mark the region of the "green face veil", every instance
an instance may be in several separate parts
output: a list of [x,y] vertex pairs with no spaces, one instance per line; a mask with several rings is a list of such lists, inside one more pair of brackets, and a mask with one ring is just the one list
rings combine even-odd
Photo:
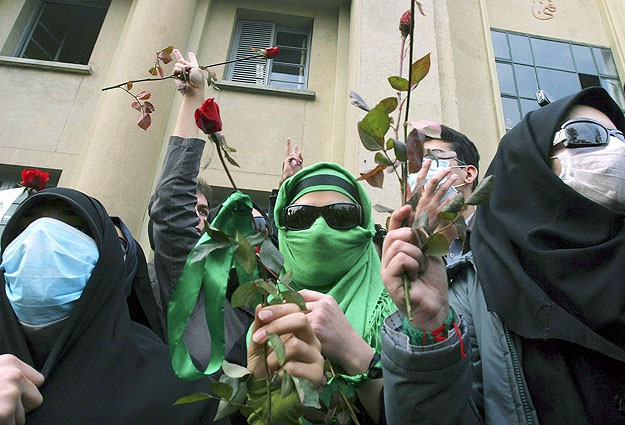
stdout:
[[[336,300],[352,326],[375,351],[381,351],[380,330],[384,317],[396,309],[383,285],[380,274],[380,261],[372,241],[375,231],[371,215],[371,205],[369,197],[363,188],[346,169],[336,164],[330,163],[318,163],[303,169],[285,182],[280,189],[276,203],[275,214],[281,252],[285,258],[284,269],[293,273],[293,284],[295,290],[308,289],[332,295]],[[319,216],[309,229],[301,230],[288,230],[284,224],[284,209],[306,193],[327,190],[340,192],[362,206],[363,215],[361,225],[348,230],[337,230],[328,226],[323,217]]]

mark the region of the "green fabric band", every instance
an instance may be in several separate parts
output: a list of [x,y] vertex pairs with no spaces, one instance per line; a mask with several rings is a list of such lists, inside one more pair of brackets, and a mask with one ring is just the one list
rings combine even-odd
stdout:
[[[249,276],[235,261],[232,245],[213,240],[208,233],[204,233],[189,255],[185,266],[169,302],[167,320],[170,355],[173,369],[178,377],[189,380],[202,378],[219,370],[223,361],[225,346],[224,321],[224,306],[227,286],[231,268],[235,268],[240,284],[258,278],[258,271],[254,270],[253,276]],[[201,288],[203,288],[206,320],[211,338],[210,360],[206,370],[200,371],[194,365],[188,350],[182,338],[183,332],[189,320]],[[252,202],[249,196],[237,190],[225,200],[219,212],[211,224],[234,239],[238,230],[244,237],[254,233],[252,215]],[[194,253],[212,244],[219,246],[209,252],[203,260],[191,263]]]
[[[432,345],[437,342],[431,332],[425,331],[420,330],[413,327],[405,316],[403,319],[403,332],[409,337],[409,341],[411,345],[418,346],[425,346]],[[444,322],[444,328],[441,336],[447,339],[448,335],[448,331],[451,329],[453,321],[453,313],[450,308],[449,313],[447,317]]]

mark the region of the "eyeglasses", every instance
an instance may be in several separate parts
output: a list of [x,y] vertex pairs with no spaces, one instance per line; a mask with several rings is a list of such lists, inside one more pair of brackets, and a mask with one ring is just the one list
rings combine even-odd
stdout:
[[456,152],[452,151],[445,151],[441,149],[428,149],[427,153],[424,155],[424,159],[430,159],[438,164],[439,161],[446,162],[451,159],[455,160],[459,165],[455,166],[450,166],[446,165],[446,167],[453,168],[462,168],[467,166],[467,164],[459,159]]
[[608,144],[610,136],[614,136],[619,140],[625,143],[625,137],[620,130],[612,129],[608,129],[600,123],[594,120],[586,118],[577,118],[566,121],[560,129],[555,135],[553,141],[554,146],[562,142],[565,147],[569,148],[601,146]]
[[360,205],[349,202],[338,202],[319,207],[307,204],[296,204],[288,206],[284,210],[284,223],[287,229],[292,230],[302,230],[310,228],[319,216],[323,216],[327,224],[334,229],[345,230],[353,228],[359,225],[361,221],[362,214]]
[[272,225],[266,217],[262,216],[255,216],[254,218],[254,222],[257,234],[263,231],[267,232],[268,236],[271,236],[273,233],[273,227]]

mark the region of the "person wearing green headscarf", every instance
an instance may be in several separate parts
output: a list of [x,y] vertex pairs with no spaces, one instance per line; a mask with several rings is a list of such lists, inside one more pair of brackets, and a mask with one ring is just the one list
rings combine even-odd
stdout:
[[308,318],[322,346],[322,353],[332,364],[337,375],[329,381],[320,398],[328,404],[331,395],[339,388],[348,397],[357,395],[369,416],[377,423],[382,380],[375,371],[381,349],[380,330],[385,316],[395,310],[394,305],[385,289],[380,276],[380,261],[372,240],[375,232],[370,200],[364,189],[346,169],[334,163],[317,163],[302,170],[284,182],[280,189],[276,203],[275,213],[280,249],[285,258],[284,271],[292,271],[293,279],[291,287],[300,292],[306,302]]

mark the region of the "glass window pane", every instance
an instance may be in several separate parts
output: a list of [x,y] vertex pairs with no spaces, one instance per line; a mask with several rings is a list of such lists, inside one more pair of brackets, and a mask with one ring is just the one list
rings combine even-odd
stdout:
[[507,35],[509,38],[511,51],[514,62],[529,64],[533,64],[532,52],[531,51],[529,37],[512,34]]
[[271,86],[276,86],[288,88],[299,89],[304,89],[303,84],[293,83],[278,81],[273,81],[273,79],[270,83]]
[[599,70],[600,74],[606,74],[616,76],[617,74],[616,67],[613,60],[610,50],[605,49],[593,48],[595,59],[597,63]]
[[521,109],[522,116],[524,116],[529,112],[540,108],[536,100],[522,99],[520,99]]
[[496,63],[500,89],[501,94],[507,94],[516,95],[516,92],[512,70],[512,65],[503,63]]
[[546,91],[551,100],[555,100],[577,92],[581,89],[577,74],[573,73],[546,69],[541,68],[537,68],[537,72],[540,88]]
[[285,47],[281,47],[279,56],[275,60],[274,58],[274,63],[277,62],[292,64],[305,65],[306,57],[306,51],[304,50],[287,48]]
[[567,43],[532,38],[531,41],[534,52],[535,61],[537,66],[542,66],[566,70],[574,71],[573,58],[572,60],[571,49]]
[[535,68],[531,66],[519,65],[514,64],[514,68],[516,76],[518,90],[520,96],[533,98],[538,90],[537,80],[536,79]]
[[577,69],[577,71],[581,73],[592,74],[596,74],[597,72],[590,47],[586,46],[575,45],[571,45]]
[[510,59],[510,55],[509,53],[508,46],[505,33],[495,31],[491,31],[493,45],[495,56],[496,58]]
[[625,97],[623,93],[622,87],[619,81],[613,79],[601,78],[601,86],[605,88],[609,92],[612,97],[619,105],[621,109],[625,109]]
[[504,115],[505,125],[506,131],[512,129],[520,120],[520,116],[518,103],[516,99],[510,98],[502,97],[502,103]]
[[307,48],[307,35],[303,34],[299,34],[287,32],[278,31],[277,36],[276,44],[280,46],[288,46],[302,48]]
[[303,83],[304,79],[305,67],[299,67],[274,63],[272,67],[271,74],[271,80],[279,80],[289,82],[294,82]]

